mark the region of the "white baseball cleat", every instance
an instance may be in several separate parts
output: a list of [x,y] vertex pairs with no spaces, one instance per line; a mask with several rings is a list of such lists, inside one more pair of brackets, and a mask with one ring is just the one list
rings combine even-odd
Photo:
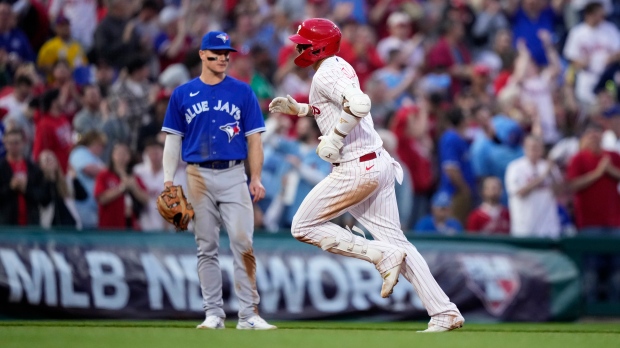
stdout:
[[392,293],[394,288],[399,281],[399,277],[404,261],[406,257],[406,253],[402,252],[403,251],[398,250],[393,256],[400,258],[400,263],[382,274],[383,282],[381,290],[381,297],[385,298],[389,297]]
[[238,324],[237,324],[236,328],[242,330],[268,330],[277,329],[277,327],[268,323],[258,315],[256,315],[245,320],[239,320]]
[[460,316],[449,316],[448,323],[445,327],[434,323],[429,322],[427,330],[419,331],[416,332],[429,333],[434,333],[451,331],[457,329],[462,328],[465,321],[463,317],[459,315]]
[[207,316],[203,323],[197,326],[197,329],[225,329],[224,321],[222,318],[215,316]]

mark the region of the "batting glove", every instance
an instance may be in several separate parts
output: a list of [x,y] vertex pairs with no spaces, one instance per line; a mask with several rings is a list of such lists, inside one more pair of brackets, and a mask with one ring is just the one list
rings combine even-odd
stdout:
[[269,105],[269,111],[272,113],[282,113],[292,115],[296,115],[300,117],[307,116],[309,109],[309,105],[304,103],[299,103],[293,98],[288,94],[286,98],[282,97],[277,97],[272,100]]
[[323,136],[319,137],[320,142],[317,147],[316,152],[320,158],[330,163],[337,163],[340,159],[340,150],[344,145],[343,140],[338,138],[341,138],[333,133],[328,136]]

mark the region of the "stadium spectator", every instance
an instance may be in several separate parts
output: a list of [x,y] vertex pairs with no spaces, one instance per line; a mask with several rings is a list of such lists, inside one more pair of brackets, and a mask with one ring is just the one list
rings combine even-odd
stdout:
[[577,78],[575,84],[575,94],[580,102],[591,107],[595,102],[595,96],[593,91],[599,79],[609,65],[620,62],[620,32],[616,26],[606,21],[603,5],[598,2],[592,2],[584,7],[584,21],[571,29],[564,47],[564,55],[572,64],[577,71]]
[[605,119],[606,127],[607,128],[603,134],[602,141],[602,146],[604,150],[616,152],[616,153],[620,154],[620,104],[617,104],[612,107],[604,111],[603,115]]
[[50,82],[53,80],[52,74],[52,69],[56,62],[60,60],[66,61],[71,69],[88,64],[86,54],[78,41],[74,40],[71,35],[71,24],[68,18],[63,15],[59,15],[55,21],[55,28],[56,36],[46,41],[39,51],[37,59],[37,66],[41,72],[47,75],[47,81]]
[[482,183],[481,195],[482,201],[481,205],[471,212],[467,220],[466,231],[478,234],[508,234],[510,231],[510,215],[508,209],[501,202],[503,191],[502,183],[499,178],[490,176],[485,178]]
[[146,139],[143,155],[143,162],[136,165],[133,169],[133,174],[144,184],[146,193],[148,195],[148,199],[144,207],[139,213],[139,223],[142,231],[158,231],[173,230],[173,226],[163,219],[159,213],[157,207],[157,199],[161,193],[161,184],[164,178],[162,161],[163,153],[163,143],[159,142],[154,138]]
[[438,191],[447,193],[452,196],[452,207],[455,217],[464,224],[475,200],[475,178],[471,162],[470,146],[464,135],[467,125],[462,111],[458,109],[453,109],[446,116],[449,125],[449,129],[443,133],[439,141],[439,163],[441,167],[441,173]]
[[138,56],[131,59],[127,66],[126,71],[127,75],[118,79],[111,87],[108,99],[110,111],[118,113],[122,102],[126,103],[126,109],[124,117],[124,121],[129,126],[130,132],[129,144],[132,150],[137,149],[138,133],[140,128],[150,117],[150,104],[149,99],[152,92],[152,88],[148,80],[149,72],[148,63],[146,59]]
[[8,62],[13,72],[19,63],[24,62],[30,62],[34,61],[35,57],[32,47],[28,39],[22,30],[16,27],[16,19],[11,6],[8,2],[0,2],[0,49],[5,50],[8,54]]
[[412,99],[411,88],[417,77],[414,69],[409,67],[405,63],[406,57],[400,49],[394,49],[389,52],[387,61],[384,67],[375,71],[373,77],[382,83],[387,89],[387,98],[394,101],[396,107],[401,106],[405,101],[410,102]]
[[282,178],[283,182],[279,197],[269,207],[264,217],[266,224],[273,225],[281,227],[290,227],[294,216],[303,200],[315,185],[327,176],[331,170],[331,165],[327,162],[321,160],[314,150],[319,142],[320,131],[315,119],[303,117],[297,121],[296,128],[297,140],[290,140],[280,137],[273,139],[274,151],[286,162],[279,165],[286,168]]
[[33,146],[33,158],[38,161],[39,156],[43,150],[51,150],[57,158],[63,173],[67,174],[69,157],[73,145],[72,134],[72,130],[67,115],[63,113],[61,102],[61,92],[57,89],[52,89],[44,94],[41,99],[42,109],[39,113]]
[[83,88],[82,93],[82,109],[78,111],[73,119],[73,128],[76,133],[80,135],[92,131],[101,131],[103,128],[103,123],[104,121],[101,112],[101,101],[102,101],[99,88],[94,85],[88,85]]
[[514,82],[520,85],[521,103],[530,107],[534,110],[535,118],[532,122],[537,124],[536,127],[540,127],[540,131],[545,144],[553,144],[558,141],[559,135],[556,123],[556,112],[552,96],[553,92],[556,88],[557,77],[561,71],[561,65],[559,56],[552,42],[551,34],[547,31],[541,30],[538,35],[543,45],[546,55],[548,63],[546,67],[541,67],[531,60],[527,47],[523,44],[523,50],[519,52],[526,66],[522,79]]
[[411,176],[413,184],[413,210],[407,213],[409,220],[405,226],[407,230],[414,226],[419,219],[426,215],[429,211],[429,200],[436,178],[432,166],[432,159],[433,143],[429,133],[429,119],[427,101],[421,101],[420,106],[414,105],[401,108],[396,114],[393,122],[391,126],[391,130],[397,139],[396,152],[397,156],[392,156],[398,158]]
[[159,15],[158,19],[161,29],[160,33],[155,37],[154,48],[159,58],[160,70],[163,71],[170,65],[183,62],[186,56],[190,51],[192,43],[192,39],[188,34],[186,21],[183,17],[183,9],[170,5],[162,9]]
[[[99,131],[91,130],[81,135],[75,147],[73,148],[69,157],[69,163],[75,173],[75,178],[73,184],[76,195],[76,209],[83,228],[86,229],[95,229],[98,225],[98,209],[97,202],[95,198],[95,179],[99,173],[105,169],[105,164],[101,159],[106,143],[105,135]],[[82,197],[78,197],[78,191],[82,192]]]
[[451,78],[450,89],[451,96],[457,94],[463,87],[465,83],[470,80],[472,75],[471,54],[464,41],[465,30],[463,24],[457,21],[445,21],[441,27],[441,37],[437,43],[429,49],[426,59],[427,67],[433,71],[440,70],[444,70],[448,72]]
[[44,177],[44,187],[51,199],[49,204],[41,206],[41,226],[46,229],[54,227],[77,228],[81,227],[73,199],[73,193],[70,188],[68,180],[63,173],[53,152],[49,150],[43,150],[39,157],[39,165]]
[[7,128],[20,128],[24,133],[26,144],[25,150],[29,148],[34,136],[34,125],[29,116],[28,108],[33,96],[33,83],[34,83],[30,77],[24,75],[20,75],[15,78],[12,92],[11,92],[0,98],[0,108],[4,109],[6,112],[3,122]]
[[452,216],[451,206],[452,202],[449,194],[445,192],[438,192],[433,197],[431,203],[431,214],[424,217],[418,221],[414,229],[417,234],[429,234],[452,235],[461,234],[463,230],[462,224]]
[[95,181],[94,196],[98,203],[98,213],[99,217],[98,226],[101,229],[139,229],[137,214],[144,206],[147,202],[149,198],[146,188],[141,179],[133,174],[130,168],[131,160],[131,152],[128,145],[121,143],[116,143],[113,148],[108,167],[97,174]]
[[50,197],[43,184],[43,174],[37,165],[23,155],[25,142],[23,134],[18,128],[5,132],[3,139],[3,143],[6,149],[6,158],[0,159],[0,197],[4,198],[0,202],[0,225],[16,225],[20,226],[33,225],[38,226],[40,222],[39,205],[47,205],[50,201]]
[[560,236],[560,222],[558,214],[558,205],[554,192],[554,185],[560,184],[562,180],[561,174],[553,162],[544,159],[544,144],[541,138],[530,135],[525,138],[524,145],[525,156],[511,162],[506,171],[505,182],[508,193],[511,224],[510,230],[513,237],[539,237],[556,238]]
[[98,21],[97,16],[97,2],[90,0],[52,0],[48,2],[48,12],[52,21],[56,21],[59,17],[64,16],[71,22],[71,36],[78,41],[86,52],[93,46],[94,35]]
[[424,61],[424,52],[421,45],[423,40],[423,35],[417,35],[411,36],[412,32],[412,19],[407,13],[401,12],[394,12],[389,15],[387,22],[388,30],[390,35],[380,40],[376,46],[376,51],[381,59],[386,63],[389,59],[390,51],[396,49],[401,50],[403,55],[407,58],[406,64],[415,68],[421,67]]
[[523,0],[521,1],[508,1],[508,12],[512,26],[514,43],[515,48],[520,39],[524,41],[532,55],[533,60],[538,64],[543,66],[547,64],[547,58],[541,41],[537,34],[541,30],[546,30],[553,33],[558,15],[562,12],[564,4],[564,0]]
[[490,71],[490,77],[494,79],[498,78],[501,71],[505,69],[509,69],[507,62],[509,57],[514,54],[514,49],[512,45],[512,33],[510,29],[503,29],[494,33],[492,43],[490,47],[481,49],[476,56],[475,63],[488,67]]
[[131,8],[130,3],[123,0],[108,0],[108,6],[106,15],[96,28],[94,35],[93,47],[95,55],[99,59],[103,59],[109,64],[115,68],[120,70],[136,55],[140,53],[140,39],[135,29],[136,23],[128,21],[131,15]]
[[475,19],[472,29],[472,36],[477,46],[484,47],[490,47],[493,42],[494,35],[497,35],[509,27],[509,23],[502,9],[502,3],[498,0],[486,0],[482,2],[482,6]]
[[574,205],[576,225],[578,229],[598,229],[607,230],[620,227],[620,195],[618,191],[618,184],[620,180],[620,155],[614,152],[603,150],[601,146],[602,129],[599,125],[591,123],[585,130],[581,138],[581,150],[571,159],[567,171],[567,175],[571,189],[575,192]]
[[[264,145],[264,161],[262,173],[262,182],[265,188],[265,197],[258,202],[258,206],[263,213],[267,212],[272,203],[276,200],[282,198],[280,197],[282,190],[283,178],[288,169],[289,169],[285,162],[285,158],[284,154],[276,149],[280,138],[288,137],[293,124],[290,118],[285,115],[279,114],[270,114],[270,117],[265,121],[266,131],[262,134],[262,138]],[[269,218],[264,222],[264,226],[268,231],[275,232],[279,229],[279,218]]]
[[[503,115],[497,115],[491,119],[491,134],[478,136],[471,146],[471,159],[472,167],[477,178],[482,179],[488,176],[499,177],[504,189],[504,180],[506,169],[509,163],[523,155],[522,141],[524,133],[517,122]],[[508,200],[505,191],[502,195],[502,204],[507,204]]]
[[165,133],[161,131],[169,100],[170,100],[171,92],[165,89],[161,89],[158,93],[156,97],[152,112],[153,116],[149,122],[140,128],[138,139],[138,152],[142,153],[144,149],[145,143],[149,138],[154,138],[159,141],[165,141]]
[[52,81],[48,85],[49,88],[57,88],[60,92],[59,104],[62,111],[70,119],[72,119],[79,108],[81,97],[72,74],[72,71],[67,61],[63,60],[58,60],[52,67],[52,71],[51,75]]
[[[155,39],[160,33],[160,27],[158,22],[160,9],[159,6],[159,1],[155,0],[144,0],[136,17],[131,20],[140,39],[140,43],[143,50],[150,51],[154,50]],[[165,69],[161,68],[159,69],[162,71]]]

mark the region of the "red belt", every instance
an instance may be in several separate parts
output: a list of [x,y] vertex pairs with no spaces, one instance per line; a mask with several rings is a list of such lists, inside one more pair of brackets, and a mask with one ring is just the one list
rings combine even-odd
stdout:
[[[372,152],[362,156],[359,158],[359,162],[364,162],[372,160],[377,158],[377,156],[376,152]],[[338,166],[341,164],[339,163],[333,163],[333,166]]]

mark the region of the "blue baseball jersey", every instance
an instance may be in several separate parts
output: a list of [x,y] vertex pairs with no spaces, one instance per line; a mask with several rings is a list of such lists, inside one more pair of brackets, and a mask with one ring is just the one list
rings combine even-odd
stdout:
[[246,158],[248,151],[245,137],[252,134],[265,131],[265,126],[262,114],[256,97],[249,85],[226,75],[223,81],[215,85],[208,85],[196,78],[178,87],[174,90],[170,99],[163,124],[162,131],[182,136],[182,158],[185,162],[196,163],[220,160],[242,160]]

